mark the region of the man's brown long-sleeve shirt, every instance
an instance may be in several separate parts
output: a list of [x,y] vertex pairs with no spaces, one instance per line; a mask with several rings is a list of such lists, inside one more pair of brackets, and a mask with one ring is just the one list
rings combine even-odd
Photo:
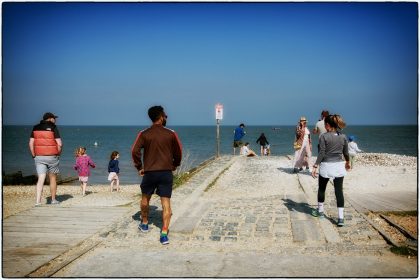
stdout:
[[[137,170],[144,169],[145,172],[152,171],[164,171],[173,170],[180,165],[182,157],[182,146],[176,132],[161,125],[153,124],[151,127],[144,130],[139,133],[132,147],[132,159]],[[144,150],[143,161],[142,160],[142,149]]]

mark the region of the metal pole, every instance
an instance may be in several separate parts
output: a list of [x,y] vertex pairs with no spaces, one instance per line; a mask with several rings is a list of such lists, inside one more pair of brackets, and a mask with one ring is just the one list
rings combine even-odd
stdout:
[[217,120],[216,137],[216,157],[219,158],[220,156],[220,138],[219,125],[220,123],[218,118]]

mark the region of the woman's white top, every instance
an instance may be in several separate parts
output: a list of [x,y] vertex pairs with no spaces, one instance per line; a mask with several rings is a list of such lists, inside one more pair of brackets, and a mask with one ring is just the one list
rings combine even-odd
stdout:
[[241,149],[240,154],[243,155],[248,155],[249,151],[249,148],[246,146],[242,146]]

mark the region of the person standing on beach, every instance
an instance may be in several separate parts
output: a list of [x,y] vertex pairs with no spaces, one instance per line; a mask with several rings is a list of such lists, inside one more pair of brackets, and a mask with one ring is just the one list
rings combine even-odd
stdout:
[[233,149],[233,153],[235,156],[235,149],[243,146],[242,138],[244,137],[246,133],[244,130],[245,125],[242,122],[236,129],[235,127],[234,134]]
[[[180,165],[182,158],[182,146],[180,141],[176,132],[165,127],[168,116],[165,114],[163,106],[154,106],[148,109],[148,114],[152,122],[152,126],[138,133],[137,137],[132,147],[132,157],[135,167],[138,171],[139,175],[143,177],[141,184],[142,195],[140,204],[141,212],[141,221],[139,225],[140,232],[148,232],[149,203],[152,195],[156,190],[156,194],[160,196],[162,207],[162,228],[160,238],[160,242],[164,245],[169,244],[168,233],[169,226],[172,213],[171,209],[170,200],[172,192],[173,178],[172,172]],[[143,162],[142,159],[142,148],[143,150]]]
[[[312,211],[312,216],[323,218],[324,216],[324,209],[325,193],[328,182],[331,178],[333,180],[338,211],[338,218],[337,225],[340,227],[344,226],[344,205],[343,182],[346,171],[350,169],[348,146],[348,142],[346,136],[340,132],[346,125],[340,115],[329,115],[324,119],[327,133],[322,134],[320,138],[320,150],[315,164],[313,167],[312,176],[316,179],[317,170],[319,166],[318,193],[318,208]],[[345,162],[343,161],[343,157],[345,158]]]
[[38,177],[36,188],[36,201],[35,206],[41,206],[41,198],[46,175],[48,172],[49,177],[51,197],[51,204],[60,204],[56,199],[57,184],[56,179],[59,169],[59,159],[62,149],[62,141],[57,127],[55,124],[58,117],[50,112],[48,112],[43,115],[43,120],[41,120],[39,124],[35,125],[32,130],[29,142],[29,147],[31,154],[34,159]]
[[296,128],[295,135],[295,154],[293,162],[293,173],[297,173],[302,170],[304,165],[311,173],[311,169],[310,167],[311,163],[312,151],[312,145],[311,141],[310,132],[306,125],[307,125],[307,118],[302,116]]
[[119,174],[120,170],[119,167],[119,163],[118,159],[119,157],[119,153],[118,151],[114,151],[111,153],[110,160],[108,166],[108,170],[109,174],[108,177],[108,181],[110,181],[110,192],[112,192],[114,187],[114,184],[116,184],[117,190],[118,193],[120,191],[119,180]]
[[268,147],[266,146],[270,144],[269,143],[264,133],[261,133],[260,137],[256,140],[257,141],[255,142],[260,144],[260,148],[261,156],[265,155],[264,154],[264,150]]
[[92,160],[86,153],[86,148],[84,147],[80,147],[75,151],[76,161],[76,165],[75,163],[74,168],[78,173],[80,183],[81,181],[82,196],[86,196],[86,190],[87,186],[88,178],[90,175],[90,167],[95,168],[95,164]]
[[355,137],[352,135],[351,134],[348,138],[349,143],[348,145],[350,161],[350,168],[353,169],[354,165],[354,161],[357,154],[358,153],[363,152],[363,151],[359,149],[357,144],[355,141]]
[[[315,134],[319,134],[319,138],[320,138],[322,134],[327,132],[326,127],[325,129],[325,124],[324,119],[329,115],[329,111],[325,110],[324,109],[321,113],[321,120],[319,120],[316,124],[314,130],[313,128],[313,133]],[[320,147],[319,142],[318,145],[318,152],[319,154]]]

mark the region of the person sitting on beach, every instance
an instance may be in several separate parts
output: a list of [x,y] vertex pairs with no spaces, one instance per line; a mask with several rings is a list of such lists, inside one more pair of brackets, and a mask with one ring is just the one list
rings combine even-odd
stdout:
[[[340,115],[330,115],[325,118],[325,126],[327,130],[327,133],[322,134],[320,138],[320,150],[315,164],[313,167],[312,176],[316,179],[317,169],[319,166],[318,193],[318,208],[312,211],[312,215],[316,217],[323,218],[324,216],[324,209],[325,193],[327,185],[330,179],[333,180],[338,211],[338,218],[337,225],[340,227],[344,226],[344,206],[343,183],[346,170],[350,169],[348,146],[348,141],[345,135],[340,132],[346,125]],[[344,156],[346,162],[342,161]]]
[[85,196],[86,194],[86,190],[87,186],[88,178],[90,175],[90,169],[89,167],[95,168],[95,164],[91,159],[86,153],[86,148],[84,147],[79,147],[75,152],[76,160],[76,164],[74,165],[74,169],[78,172],[79,180],[81,183],[81,187],[82,195]]
[[249,144],[247,141],[241,148],[240,154],[243,155],[248,156],[246,157],[251,157],[256,156],[256,153],[252,150],[249,148]]
[[269,156],[271,153],[270,145],[268,143],[264,148],[264,154],[265,156]]
[[259,137],[255,142],[260,144],[260,148],[261,156],[265,155],[265,149],[268,144],[269,146],[269,143],[265,135],[263,134],[265,133],[261,133],[261,135]]
[[357,153],[363,152],[363,151],[359,149],[357,143],[353,140],[355,140],[355,137],[352,135],[348,137],[348,141],[349,141],[348,147],[350,159],[350,166],[352,170],[354,166],[354,160],[356,156]]
[[111,153],[110,160],[108,166],[108,170],[109,174],[108,177],[108,181],[110,181],[110,192],[112,192],[114,188],[114,184],[116,184],[117,190],[118,193],[120,191],[119,182],[119,171],[120,171],[119,167],[119,163],[118,159],[119,157],[119,153],[118,151],[114,151]]

